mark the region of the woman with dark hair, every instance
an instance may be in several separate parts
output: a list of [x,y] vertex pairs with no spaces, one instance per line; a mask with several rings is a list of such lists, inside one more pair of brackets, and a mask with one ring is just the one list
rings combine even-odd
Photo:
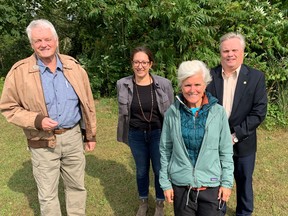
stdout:
[[174,95],[171,83],[168,79],[149,73],[154,63],[152,52],[146,47],[136,47],[131,54],[131,60],[133,75],[123,78],[117,81],[117,90],[119,114],[118,118],[117,141],[128,144],[130,148],[136,164],[136,175],[138,191],[140,203],[137,216],[147,215],[148,207],[149,179],[150,161],[151,161],[154,174],[156,203],[155,216],[164,215],[163,206],[164,208],[164,195],[159,183],[160,157],[159,146],[164,113],[173,101]]

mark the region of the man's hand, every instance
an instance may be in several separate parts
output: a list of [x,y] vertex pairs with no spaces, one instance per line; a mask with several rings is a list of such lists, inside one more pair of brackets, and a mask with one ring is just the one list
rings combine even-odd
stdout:
[[93,151],[96,145],[96,142],[94,141],[87,141],[85,144],[85,151],[89,151],[87,152]]
[[174,190],[173,189],[169,189],[164,191],[165,198],[168,203],[173,203],[174,195]]
[[231,189],[222,187],[220,187],[219,190],[218,195],[218,199],[220,199],[226,202],[228,202],[229,199],[231,194]]
[[42,127],[44,131],[50,131],[54,129],[58,124],[59,123],[55,121],[50,118],[46,117],[42,120]]
[[[231,134],[232,138],[232,141],[233,145],[237,143],[236,142],[238,142],[238,140],[236,136],[236,133],[232,133],[234,134]],[[237,141],[235,142],[235,138]]]

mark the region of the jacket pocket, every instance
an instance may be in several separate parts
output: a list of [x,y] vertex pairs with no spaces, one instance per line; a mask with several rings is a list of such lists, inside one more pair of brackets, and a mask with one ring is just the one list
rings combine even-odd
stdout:
[[128,105],[129,107],[128,99],[124,97],[120,96],[118,98],[118,105],[119,111],[119,115],[126,115],[124,116],[128,115],[128,107],[129,109]]
[[189,163],[189,161],[182,159],[183,160],[179,159],[175,159],[175,156],[172,155],[171,158],[171,160],[168,165],[168,172],[170,176],[176,175],[182,172],[184,171],[182,170],[187,170],[191,167],[187,164],[188,161]]
[[164,115],[164,113],[170,106],[171,105],[167,94],[163,93],[162,95],[161,93],[160,101],[159,99],[160,104],[158,104],[159,108],[161,114]]
[[164,94],[162,97],[161,103],[165,105],[168,105],[169,103],[169,99],[167,94]]
[[[209,126],[211,128],[206,129],[205,134],[205,142],[207,143],[206,148],[210,150],[217,150],[219,149],[219,145],[221,140],[220,135],[220,130],[217,129],[221,126],[215,122],[211,122]],[[212,129],[213,127],[213,131]]]

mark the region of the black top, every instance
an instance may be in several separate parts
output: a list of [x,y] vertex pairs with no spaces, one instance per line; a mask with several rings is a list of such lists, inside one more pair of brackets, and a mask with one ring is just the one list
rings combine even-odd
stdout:
[[[132,128],[140,130],[148,130],[161,129],[162,127],[163,119],[158,109],[156,97],[154,85],[153,83],[149,85],[145,86],[141,86],[134,83],[133,88],[133,97],[131,105],[131,109],[130,124],[129,123],[130,128]],[[151,92],[151,86],[152,84],[153,104],[153,109],[151,122],[147,122],[147,120],[150,120],[151,110],[152,101]],[[142,113],[137,94],[137,91],[138,90],[140,101],[142,107],[143,113]],[[144,113],[146,120],[144,119],[143,114]],[[137,90],[136,89],[136,84],[137,86]]]

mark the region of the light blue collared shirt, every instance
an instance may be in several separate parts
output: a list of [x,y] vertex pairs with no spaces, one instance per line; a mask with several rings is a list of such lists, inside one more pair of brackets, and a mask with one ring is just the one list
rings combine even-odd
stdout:
[[48,112],[50,118],[58,122],[57,128],[68,128],[72,127],[80,122],[81,116],[79,105],[79,100],[77,95],[73,88],[66,78],[63,73],[63,66],[58,56],[57,56],[57,65],[55,73],[52,73],[50,69],[46,66],[44,64],[39,58],[37,61],[37,65],[39,66],[41,79],[43,88],[46,105]]

